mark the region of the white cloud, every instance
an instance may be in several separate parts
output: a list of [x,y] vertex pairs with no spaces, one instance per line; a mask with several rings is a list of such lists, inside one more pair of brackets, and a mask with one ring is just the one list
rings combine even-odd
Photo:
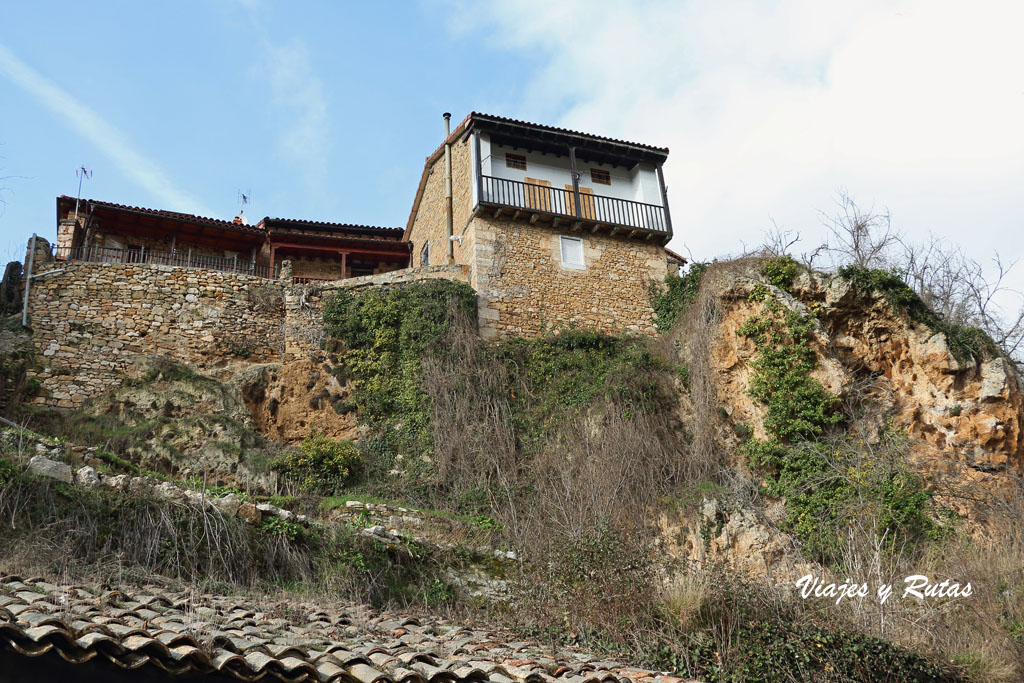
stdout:
[[324,179],[327,169],[327,147],[329,123],[327,102],[323,82],[314,74],[308,50],[303,41],[293,40],[281,46],[263,39],[262,51],[265,56],[263,73],[270,87],[271,102],[286,118],[287,122],[278,139],[278,149],[283,158],[302,168],[307,179],[315,182]]
[[234,0],[253,33],[260,58],[251,73],[266,84],[271,111],[279,116],[280,128],[277,134],[276,146],[279,157],[299,169],[307,185],[317,187],[323,183],[327,173],[331,123],[328,114],[328,97],[323,81],[316,73],[310,51],[306,42],[295,37],[283,42],[278,34],[267,29],[273,23],[272,8],[263,0]]
[[76,133],[90,142],[103,154],[128,178],[153,195],[160,205],[170,209],[204,215],[215,215],[195,198],[177,186],[165,173],[160,166],[136,150],[124,134],[84,104],[20,60],[4,46],[0,45],[0,73],[33,97],[48,110],[61,119]]
[[[562,116],[547,123],[671,147],[666,173],[677,236],[672,246],[689,248],[698,259],[735,252],[758,243],[771,218],[813,240],[823,234],[816,211],[831,209],[834,190],[842,185],[863,204],[889,207],[896,225],[913,237],[924,238],[929,231],[961,243],[974,257],[984,261],[997,248],[1007,260],[1024,256],[1024,43],[1017,34],[1024,23],[1024,4],[985,0],[967,4],[932,0],[901,0],[848,3],[793,0],[702,3],[669,0],[639,3],[527,0],[523,2],[474,4],[472,12],[459,12],[461,33],[476,31],[486,40],[541,60],[541,70],[530,74],[522,110],[501,113],[534,120],[557,104]],[[1018,267],[1014,284],[1024,290],[1024,269]],[[466,16],[480,18],[468,26]]]

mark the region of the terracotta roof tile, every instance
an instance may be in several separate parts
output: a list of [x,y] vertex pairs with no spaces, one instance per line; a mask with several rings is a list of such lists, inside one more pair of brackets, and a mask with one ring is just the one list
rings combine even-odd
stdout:
[[383,234],[393,236],[400,236],[405,229],[401,228],[374,226],[365,225],[307,220],[265,217],[260,221],[258,225],[271,228],[275,226],[286,227],[320,229],[330,231],[368,232],[376,234]]
[[[89,206],[158,217],[162,217],[195,224],[212,226],[256,234],[264,234],[263,229],[257,226],[239,224],[232,221],[200,216],[179,212],[126,205],[91,199],[81,199],[83,207]],[[63,195],[58,198],[58,202],[67,202],[74,203],[75,198]]]
[[[368,683],[600,683],[658,680],[659,674],[592,657],[574,650],[553,654],[530,642],[505,642],[500,633],[465,628],[442,621],[422,621],[409,615],[379,614],[361,605],[259,602],[230,596],[206,595],[147,586],[133,596],[110,590],[97,597],[82,586],[57,586],[36,580],[0,576],[0,647],[33,657],[55,651],[70,663],[83,663],[98,657],[130,670],[150,664],[176,675],[217,673],[242,680],[337,681]],[[407,632],[399,639],[393,635],[399,628]]]

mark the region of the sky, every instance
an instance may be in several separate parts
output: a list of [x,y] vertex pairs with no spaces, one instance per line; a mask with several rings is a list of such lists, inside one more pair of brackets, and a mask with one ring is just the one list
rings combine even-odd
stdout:
[[[986,263],[996,252],[1007,262],[1024,257],[1024,5],[1016,0],[957,2],[938,0],[756,0],[615,2],[598,0],[303,2],[259,0],[180,0],[174,3],[93,2],[9,2],[0,41],[0,256],[20,260],[29,234],[55,237],[55,196],[78,193],[77,167],[91,169],[82,197],[229,219],[238,212],[240,192],[252,197],[245,214],[404,227],[425,158],[443,140],[443,111],[458,121],[474,110],[671,148],[665,174],[676,236],[669,247],[702,261],[756,247],[774,225],[802,237],[793,251],[810,250],[826,236],[821,215],[835,213],[837,193],[845,192],[865,210],[888,211],[894,227],[916,242],[934,236]],[[1024,262],[1009,283],[1024,291]]]

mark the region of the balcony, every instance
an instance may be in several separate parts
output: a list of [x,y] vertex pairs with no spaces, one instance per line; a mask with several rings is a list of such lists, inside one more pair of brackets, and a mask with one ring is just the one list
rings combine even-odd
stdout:
[[664,206],[594,194],[588,188],[564,189],[480,174],[480,204],[496,206],[495,217],[500,217],[509,208],[513,219],[526,215],[532,224],[543,217],[554,225],[565,223],[576,229],[586,228],[593,232],[605,229],[612,235],[622,232],[628,237],[641,236],[647,240],[657,236],[663,244],[672,237],[671,221]]

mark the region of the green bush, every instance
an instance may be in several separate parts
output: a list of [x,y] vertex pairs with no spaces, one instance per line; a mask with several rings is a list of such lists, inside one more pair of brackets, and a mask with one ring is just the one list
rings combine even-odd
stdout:
[[301,488],[307,492],[323,495],[332,495],[345,486],[358,475],[362,467],[362,456],[358,448],[349,441],[337,441],[315,432],[305,440],[298,451],[292,451],[279,457],[274,467],[283,474],[297,479]]
[[750,317],[736,333],[752,338],[758,350],[758,357],[751,363],[754,370],[750,391],[751,396],[766,405],[768,409],[765,424],[766,430],[780,440],[787,441],[799,438],[817,438],[829,427],[837,424],[840,418],[837,412],[838,399],[809,375],[817,364],[816,354],[811,345],[814,322],[812,317],[789,311],[783,312],[781,306],[773,300],[768,300],[763,315]]
[[728,671],[718,665],[714,644],[709,642],[698,648],[695,656],[700,666],[702,680],[721,681],[767,682],[793,680],[850,682],[857,681],[884,681],[952,683],[963,679],[942,664],[880,639],[846,631],[834,631],[794,624],[756,621],[742,624],[737,630]]
[[949,322],[933,311],[903,279],[899,271],[872,269],[854,265],[839,268],[838,274],[861,292],[876,292],[883,295],[890,307],[898,313],[926,326],[932,331],[944,334],[950,351],[956,360],[964,362],[974,358],[981,360],[1000,355],[1000,349],[987,333],[978,328]]
[[666,275],[665,282],[666,287],[663,291],[656,283],[652,281],[649,295],[652,307],[656,315],[656,327],[659,332],[666,333],[672,329],[681,315],[692,303],[696,298],[703,275],[710,265],[709,263],[693,263],[685,275],[681,277],[677,275]]
[[766,259],[762,265],[761,273],[769,283],[785,291],[789,291],[796,276],[799,268],[798,263],[788,254],[783,256]]
[[0,483],[3,483],[15,477],[18,472],[18,467],[11,461],[0,456]]

